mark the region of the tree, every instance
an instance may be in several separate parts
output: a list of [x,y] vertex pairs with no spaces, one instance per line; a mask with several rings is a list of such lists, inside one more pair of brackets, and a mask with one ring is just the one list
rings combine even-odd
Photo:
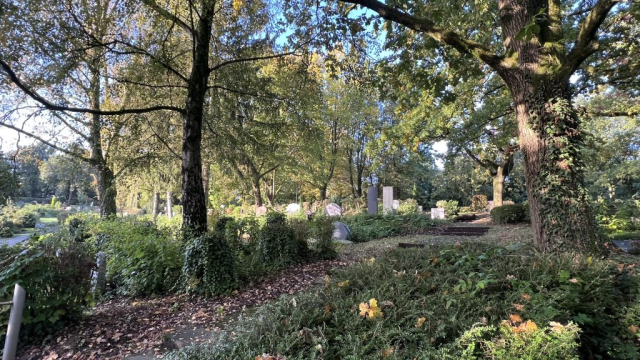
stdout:
[[19,184],[11,168],[10,164],[4,157],[2,153],[0,153],[0,205],[4,205],[11,196],[14,196],[19,187]]
[[90,194],[91,190],[91,175],[82,162],[75,157],[64,155],[54,155],[42,164],[40,173],[42,181],[55,190],[56,198],[65,199],[65,206],[76,204],[79,196]]
[[[273,43],[278,33],[278,15],[273,13],[277,9],[260,1],[248,3],[243,1],[221,2],[211,0],[181,1],[175,4],[145,0],[143,8],[126,2],[116,9],[123,9],[127,11],[119,21],[119,31],[106,34],[102,38],[91,32],[89,19],[82,17],[74,18],[73,28],[84,41],[85,47],[72,50],[103,54],[114,64],[120,65],[117,73],[109,77],[108,83],[119,84],[129,94],[140,95],[135,97],[121,96],[117,109],[99,109],[92,107],[72,106],[64,102],[53,102],[35,90],[46,85],[21,79],[30,74],[37,62],[33,61],[18,73],[14,69],[17,65],[16,41],[1,50],[0,63],[5,79],[47,111],[91,114],[95,116],[117,116],[163,111],[170,111],[180,114],[182,121],[181,171],[182,189],[183,227],[196,234],[206,231],[206,210],[202,176],[202,130],[205,104],[209,89],[243,92],[237,88],[223,87],[215,82],[215,73],[243,63],[291,55],[296,49],[283,49],[280,53],[272,48],[266,53],[262,52],[256,55],[255,49],[263,50],[265,42]],[[10,28],[22,23],[22,13],[33,14],[34,8],[20,8],[21,2],[8,4],[6,14],[6,32],[21,34],[22,27]],[[49,44],[59,43],[55,36],[45,37]],[[66,81],[71,81],[64,70],[59,76]],[[75,9],[75,2],[68,0],[68,8]],[[212,49],[217,49],[216,56],[212,55]]]
[[[451,6],[450,2],[442,3],[404,3],[399,7],[387,5],[376,0],[340,0],[369,8],[389,23],[401,24],[407,30],[389,35],[392,45],[406,44],[409,39],[428,48],[437,48],[440,54],[450,54],[452,48],[467,57],[453,60],[450,64],[470,66],[468,59],[490,68],[509,88],[516,112],[519,143],[525,163],[528,197],[535,245],[541,251],[584,251],[597,253],[601,251],[601,242],[597,234],[588,196],[584,183],[583,165],[579,155],[583,140],[579,119],[572,103],[571,77],[590,56],[599,50],[598,33],[610,23],[633,20],[620,17],[627,12],[638,11],[638,4],[624,4],[614,0],[599,0],[589,8],[582,3],[526,0],[466,3],[462,6]],[[471,23],[472,27],[461,32],[448,29],[462,23]],[[450,12],[451,8],[464,10],[458,13]],[[609,16],[616,4],[615,16]]]

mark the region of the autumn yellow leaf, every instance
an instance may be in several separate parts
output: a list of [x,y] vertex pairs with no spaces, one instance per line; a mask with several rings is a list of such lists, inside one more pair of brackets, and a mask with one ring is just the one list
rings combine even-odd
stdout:
[[339,282],[338,285],[339,288],[347,287],[349,284],[349,280],[344,280],[346,281]]
[[395,350],[395,348],[396,347],[392,346],[388,349],[382,349],[382,357],[385,358],[386,358],[393,354]]
[[521,296],[522,300],[526,301],[530,301],[531,299],[531,295],[524,293],[526,294],[522,294]]
[[359,307],[360,311],[360,316],[371,320],[372,319],[379,318],[383,317],[383,314],[379,307],[376,298],[370,299],[368,304],[366,303],[360,303]]
[[522,322],[523,321],[520,315],[514,314],[510,314],[509,317],[511,321],[514,325]]
[[637,326],[633,325],[632,325],[628,327],[628,330],[633,333],[635,334],[639,332],[639,328]]
[[549,323],[551,330],[557,333],[560,333],[564,331],[565,329],[564,325],[561,324],[557,322],[553,322],[553,321]]
[[325,314],[329,314],[331,312],[331,308],[329,304],[326,304],[325,307],[325,311],[324,309]]
[[432,260],[432,264],[434,265],[436,265],[440,262],[439,258],[435,258]]
[[426,320],[426,318],[422,317],[418,319],[416,324],[415,327],[417,328],[421,328]]
[[529,320],[527,320],[527,321],[521,324],[517,327],[513,327],[514,332],[532,332],[538,329],[537,325],[533,321]]
[[524,309],[525,305],[515,303],[511,305],[518,311],[522,311]]
[[233,0],[232,4],[233,8],[236,12],[240,10],[246,6],[246,4],[245,0]]

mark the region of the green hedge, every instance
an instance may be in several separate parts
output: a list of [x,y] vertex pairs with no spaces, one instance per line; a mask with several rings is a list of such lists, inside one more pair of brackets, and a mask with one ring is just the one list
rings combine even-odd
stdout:
[[349,227],[351,234],[349,240],[356,242],[365,242],[370,240],[395,236],[422,234],[430,230],[435,226],[436,222],[426,215],[420,214],[396,215],[391,214],[389,215],[359,215],[344,217],[340,220]]
[[513,205],[505,205],[493,208],[490,213],[490,216],[493,222],[497,224],[502,224],[517,223],[526,222],[528,219],[528,205],[515,204]]
[[[93,255],[89,244],[70,241],[59,233],[42,237],[40,241],[28,245],[8,247],[0,247],[0,301],[11,301],[15,284],[19,283],[25,290],[27,295],[20,336],[24,339],[52,334],[57,330],[80,319],[84,310],[92,302],[91,289],[91,272],[95,265]],[[0,343],[3,343],[11,307],[0,307]]]
[[[261,354],[279,355],[287,359],[547,359],[640,359],[637,327],[640,321],[639,281],[634,269],[617,270],[616,264],[584,256],[539,254],[530,248],[503,248],[474,243],[466,243],[458,246],[428,247],[424,249],[398,249],[372,261],[367,261],[332,274],[327,283],[262,307],[223,334],[215,343],[190,347],[168,355],[167,359],[252,359]],[[376,308],[381,316],[371,317]]]

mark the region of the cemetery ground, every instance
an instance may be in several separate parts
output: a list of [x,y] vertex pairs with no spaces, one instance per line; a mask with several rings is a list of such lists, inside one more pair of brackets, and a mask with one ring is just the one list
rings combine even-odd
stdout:
[[[360,358],[405,358],[420,353],[443,358],[465,344],[477,344],[485,351],[501,351],[492,347],[492,336],[530,354],[541,351],[535,344],[546,343],[547,358],[570,358],[576,351],[579,325],[583,342],[596,341],[606,351],[608,346],[635,356],[637,341],[634,331],[640,324],[640,310],[629,293],[611,296],[613,278],[617,283],[636,277],[637,257],[615,254],[605,261],[583,258],[553,257],[534,253],[527,244],[532,240],[529,225],[495,225],[482,237],[439,235],[444,227],[436,227],[430,235],[401,236],[339,246],[339,258],[296,266],[265,278],[227,296],[206,298],[177,295],[148,298],[113,298],[96,305],[79,324],[68,327],[41,344],[33,344],[20,350],[20,359],[152,359],[169,353],[169,358],[199,359],[269,358],[281,354],[287,359],[340,358],[350,355]],[[424,249],[397,249],[399,243],[426,244]],[[602,340],[593,335],[594,327],[609,327]],[[611,301],[618,302],[619,312],[611,313]],[[476,335],[465,333],[473,327],[478,329]],[[466,340],[452,341],[464,333]],[[607,268],[612,269],[609,276],[603,276]],[[429,346],[416,345],[426,340]],[[612,330],[611,321],[618,324]]]

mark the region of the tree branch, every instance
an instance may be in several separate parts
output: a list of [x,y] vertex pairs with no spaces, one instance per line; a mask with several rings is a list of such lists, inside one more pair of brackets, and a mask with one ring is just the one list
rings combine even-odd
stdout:
[[429,19],[425,18],[418,18],[394,8],[388,6],[376,0],[338,0],[343,2],[357,4],[372,10],[377,13],[383,18],[403,25],[413,30],[426,34],[441,44],[445,44],[453,47],[463,54],[468,54],[480,60],[488,65],[496,71],[500,72],[505,68],[502,64],[503,58],[493,53],[482,45],[466,38],[466,36],[453,31],[445,30],[437,27],[435,23]]
[[193,35],[194,31],[190,26],[180,19],[175,15],[164,9],[160,6],[153,0],[142,0],[143,3],[148,6],[160,15],[166,19],[176,24],[182,28],[186,31],[191,35]]
[[182,114],[184,110],[178,107],[161,105],[146,108],[111,110],[99,110],[84,108],[76,108],[53,104],[26,86],[18,77],[7,63],[0,59],[0,65],[7,74],[11,82],[12,82],[25,93],[34,100],[43,105],[46,109],[54,111],[63,111],[104,115],[112,115],[135,114],[146,113],[161,110],[166,110],[175,111]]
[[91,162],[91,159],[85,157],[80,154],[70,151],[52,143],[46,140],[39,136],[27,131],[7,123],[1,122],[0,121],[0,125],[18,132],[34,139],[54,149],[62,152],[70,156],[72,156],[82,161],[89,163]]
[[571,76],[589,56],[598,50],[599,46],[597,40],[597,32],[601,25],[609,14],[611,10],[620,0],[598,0],[584,20],[581,26],[573,47],[567,56],[565,61],[558,72],[560,80],[564,82],[568,80]]
[[223,67],[229,65],[237,63],[247,62],[277,58],[295,54],[295,50],[293,51],[270,55],[263,56],[259,56],[247,58],[238,58],[223,62],[216,65],[209,69],[209,72],[212,72],[218,70]]

